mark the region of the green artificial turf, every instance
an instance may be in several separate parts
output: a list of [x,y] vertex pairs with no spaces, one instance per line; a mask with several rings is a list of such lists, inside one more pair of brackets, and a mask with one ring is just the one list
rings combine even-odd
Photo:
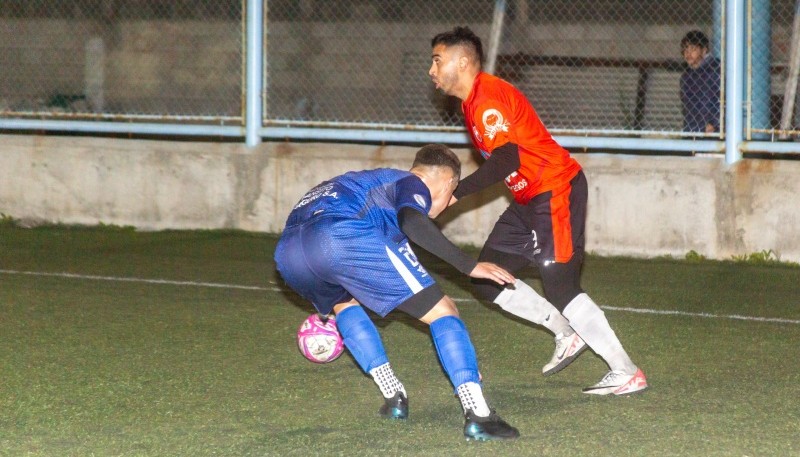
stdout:
[[[474,443],[463,440],[460,405],[440,367],[426,327],[399,313],[376,321],[395,370],[410,394],[411,417],[405,423],[379,419],[380,393],[348,354],[327,365],[306,362],[295,346],[295,331],[312,308],[280,284],[272,260],[275,237],[237,232],[136,232],[132,230],[53,227],[24,230],[7,224],[0,227],[0,456],[306,456],[313,455],[470,456],[779,456],[800,455],[800,372],[797,361],[800,326],[800,267],[705,261],[652,260],[589,257],[584,270],[583,285],[601,306],[634,360],[645,370],[651,387],[641,394],[614,398],[587,396],[579,390],[598,381],[608,368],[589,351],[557,376],[541,377],[541,367],[553,352],[552,336],[473,299],[468,280],[446,265],[420,253],[420,257],[458,304],[478,353],[487,399],[503,418],[520,429],[521,438],[511,442]],[[619,308],[631,308],[683,314],[642,314]],[[784,320],[760,321],[724,317],[733,315]],[[537,279],[530,273],[525,278],[538,288]]]

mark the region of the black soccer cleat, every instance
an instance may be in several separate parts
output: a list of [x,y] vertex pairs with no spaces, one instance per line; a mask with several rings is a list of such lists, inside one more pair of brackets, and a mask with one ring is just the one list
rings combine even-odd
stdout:
[[519,431],[515,428],[511,426],[501,418],[492,410],[490,416],[482,417],[474,415],[473,410],[468,410],[465,416],[464,434],[467,440],[474,440],[481,441],[514,439],[519,437]]
[[384,398],[385,402],[379,410],[380,416],[386,419],[407,419],[409,414],[409,405],[407,397],[399,390],[392,398]]

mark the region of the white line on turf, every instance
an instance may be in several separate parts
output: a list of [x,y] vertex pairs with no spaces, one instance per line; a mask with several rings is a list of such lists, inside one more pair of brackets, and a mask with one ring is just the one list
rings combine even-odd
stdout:
[[751,321],[777,323],[800,324],[800,320],[780,318],[774,318],[758,317],[738,315],[722,315],[707,313],[700,313],[669,310],[663,310],[645,309],[625,307],[601,306],[605,310],[629,312],[646,314],[669,315],[685,316],[709,318],[723,318],[727,319]]
[[[109,281],[185,286],[204,287],[245,290],[252,290],[276,292],[283,290],[279,287],[269,287],[190,281],[182,281],[128,277],[120,277],[76,274],[63,272],[38,272],[0,269],[0,274],[57,277],[75,279]],[[701,313],[671,310],[662,310],[607,306],[599,306],[605,310],[646,314],[667,315],[751,321],[772,323],[795,324],[800,325],[800,320],[780,318],[772,318],[737,315],[723,315],[707,313]],[[460,299],[456,298],[455,302],[476,302],[476,299],[464,298]]]
[[270,291],[278,292],[282,289],[275,287],[271,288],[256,286],[252,286],[203,282],[165,280],[161,279],[152,279],[129,277],[119,277],[88,275],[84,275],[61,272],[56,272],[52,273],[46,272],[20,271],[14,270],[0,270],[0,273],[7,274],[53,277],[59,277],[75,279],[110,281],[129,282],[172,285],[219,288]]

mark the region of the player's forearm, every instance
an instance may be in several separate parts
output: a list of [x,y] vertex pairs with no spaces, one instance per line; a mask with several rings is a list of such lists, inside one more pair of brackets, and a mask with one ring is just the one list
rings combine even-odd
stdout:
[[411,208],[402,208],[398,215],[399,224],[401,229],[411,241],[451,265],[464,274],[469,275],[477,265],[477,261],[470,257],[446,238],[432,221],[427,216]]
[[513,143],[506,143],[506,144],[494,150],[491,157],[478,168],[474,173],[460,181],[459,185],[453,195],[456,199],[460,199],[466,196],[484,189],[489,186],[503,180],[520,167],[519,149],[517,145]]

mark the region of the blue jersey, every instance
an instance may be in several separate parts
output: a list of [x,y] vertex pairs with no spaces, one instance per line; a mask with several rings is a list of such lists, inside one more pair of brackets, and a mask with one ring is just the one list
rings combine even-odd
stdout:
[[318,185],[305,194],[294,207],[287,221],[287,228],[297,225],[317,217],[334,217],[358,219],[369,222],[372,226],[386,234],[401,234],[397,219],[397,213],[401,208],[411,207],[426,215],[431,205],[430,191],[418,177],[407,171],[383,168],[372,170],[350,172],[333,178]]
[[435,285],[435,281],[418,261],[405,235],[399,228],[398,211],[406,206],[427,214],[432,202],[429,190],[419,177],[407,171],[391,169],[378,169],[365,171],[350,172],[319,184],[302,197],[291,212],[274,254],[278,271],[289,286],[312,303],[322,313],[330,313],[334,305],[354,299],[383,317],[419,292]]

